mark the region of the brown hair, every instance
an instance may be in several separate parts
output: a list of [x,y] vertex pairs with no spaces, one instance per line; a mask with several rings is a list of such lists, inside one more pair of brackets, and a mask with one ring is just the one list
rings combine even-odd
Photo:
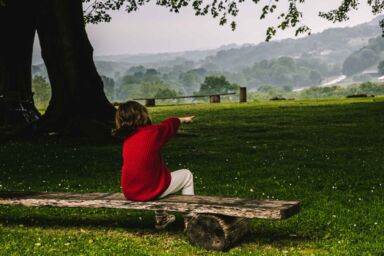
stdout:
[[147,110],[144,106],[139,103],[135,101],[127,101],[127,102],[120,104],[116,112],[115,117],[115,122],[116,128],[112,130],[112,134],[116,136],[127,137],[131,135],[135,132],[137,127],[143,127],[141,126],[151,125],[152,123]]

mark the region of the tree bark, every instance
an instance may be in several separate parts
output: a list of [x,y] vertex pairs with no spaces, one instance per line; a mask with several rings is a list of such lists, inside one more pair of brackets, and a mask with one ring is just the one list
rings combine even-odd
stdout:
[[37,124],[37,130],[59,132],[61,131],[83,135],[89,134],[89,129],[95,130],[95,124],[99,124],[102,133],[109,133],[109,129],[113,122],[114,118],[115,109],[107,99],[104,93],[102,80],[98,74],[93,59],[93,49],[87,36],[83,17],[82,0],[40,0],[37,5],[37,30],[41,46],[43,59],[46,65],[52,90],[52,94],[50,102],[41,122]]
[[40,118],[40,114],[34,106],[32,90],[31,89],[31,71],[33,44],[36,27],[33,0],[23,0],[15,1],[11,1],[7,1],[5,6],[0,7],[0,31],[2,35],[0,42],[0,121],[1,137],[6,133],[26,125]]
[[240,218],[234,217],[217,215],[205,214],[199,214],[191,219],[188,223],[186,231],[188,237],[191,244],[199,246],[209,250],[225,251],[236,245],[244,236],[248,230],[248,220],[244,218]]

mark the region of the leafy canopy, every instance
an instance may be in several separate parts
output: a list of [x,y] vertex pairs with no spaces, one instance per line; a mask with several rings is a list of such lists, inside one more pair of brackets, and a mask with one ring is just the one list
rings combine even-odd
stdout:
[[204,81],[201,85],[199,92],[196,93],[196,95],[200,95],[219,94],[228,93],[238,89],[239,85],[235,84],[231,84],[229,81],[228,82],[224,76],[207,76]]
[[[221,25],[229,24],[234,31],[236,27],[235,17],[239,14],[239,5],[245,2],[245,0],[213,0],[209,1],[197,0],[156,0],[156,5],[162,6],[168,9],[172,12],[178,13],[182,8],[191,5],[197,16],[211,15],[214,18],[218,18]],[[129,13],[138,10],[140,7],[152,0],[82,0],[86,6],[84,13],[86,22],[90,23],[109,22],[111,18],[109,11],[124,9]],[[288,28],[295,28],[295,36],[304,33],[311,34],[311,29],[301,22],[303,14],[300,10],[300,5],[305,4],[305,0],[284,0],[288,2],[288,9],[277,17],[280,21],[277,27],[273,26],[268,27],[266,33],[266,41],[269,41],[276,33],[277,29],[284,30]],[[351,10],[357,10],[360,0],[340,0],[339,8],[325,12],[319,12],[319,16],[334,23],[349,20],[349,14]],[[267,4],[260,0],[252,0],[256,5],[260,5],[262,12],[260,19],[264,19],[270,14],[278,10],[277,8],[282,1],[276,0],[269,0]],[[373,14],[378,14],[382,12],[384,8],[384,0],[367,0],[367,3],[371,8]],[[384,36],[384,19],[379,23],[383,30]],[[228,22],[229,18],[233,21]]]

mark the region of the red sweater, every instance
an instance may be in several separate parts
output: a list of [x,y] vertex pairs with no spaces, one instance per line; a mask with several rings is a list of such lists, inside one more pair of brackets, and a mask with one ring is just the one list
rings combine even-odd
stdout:
[[163,193],[169,185],[171,180],[170,170],[165,166],[164,161],[160,154],[161,149],[177,132],[180,122],[179,118],[170,118],[158,124],[138,128],[136,132],[125,140],[123,144],[123,161],[121,185],[123,193],[128,200],[139,201],[146,201],[154,199]]

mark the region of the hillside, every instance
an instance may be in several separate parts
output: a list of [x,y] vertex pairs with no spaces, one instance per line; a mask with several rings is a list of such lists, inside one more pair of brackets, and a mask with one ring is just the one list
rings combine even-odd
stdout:
[[[197,90],[206,75],[224,75],[232,82],[255,89],[263,85],[269,85],[284,86],[292,88],[299,88],[337,81],[340,77],[347,76],[341,83],[347,84],[374,79],[376,77],[366,75],[367,69],[374,70],[381,58],[377,58],[366,63],[366,56],[373,56],[372,52],[367,54],[367,49],[360,54],[361,49],[370,47],[373,39],[382,34],[378,23],[384,16],[380,16],[369,22],[352,27],[336,28],[328,29],[320,33],[296,39],[287,39],[269,42],[265,42],[255,45],[227,45],[214,49],[169,53],[102,56],[95,56],[96,65],[100,74],[115,79],[118,88],[125,83],[127,75],[135,76],[133,70],[142,70],[145,74],[145,69],[155,69],[159,72],[157,78],[177,91],[190,93]],[[33,66],[33,75],[41,75],[46,76],[44,65]],[[194,70],[202,70],[203,76],[190,73]],[[351,65],[345,65],[346,60]]]
[[[179,59],[196,62],[200,66],[214,66],[219,70],[232,70],[247,66],[264,59],[270,59],[285,56],[298,57],[308,55],[331,63],[342,64],[342,62],[347,56],[367,43],[369,39],[377,36],[381,34],[381,30],[377,22],[384,17],[380,16],[369,22],[352,27],[336,28],[328,29],[322,32],[301,38],[297,39],[287,39],[269,42],[264,42],[254,45],[238,45],[232,44],[208,50],[202,50],[168,53],[146,54],[127,54],[107,56],[95,56],[95,61],[100,61],[124,63],[131,65],[161,66],[172,61]],[[36,45],[33,61],[36,64],[43,63],[38,53],[39,49]]]
[[237,49],[221,50],[215,55],[207,57],[201,64],[204,66],[212,66],[216,67],[220,70],[225,70],[229,71],[238,70],[247,66],[251,65],[264,59],[270,59],[277,58],[281,56],[288,56],[296,58],[303,57],[309,57],[318,59],[331,64],[342,65],[344,60],[353,52],[367,44],[370,38],[376,37],[382,33],[378,23],[382,16],[367,23],[362,24],[353,27],[337,28],[328,29],[320,33],[314,34],[298,39],[285,39],[280,41],[264,42],[257,45],[249,45]]

